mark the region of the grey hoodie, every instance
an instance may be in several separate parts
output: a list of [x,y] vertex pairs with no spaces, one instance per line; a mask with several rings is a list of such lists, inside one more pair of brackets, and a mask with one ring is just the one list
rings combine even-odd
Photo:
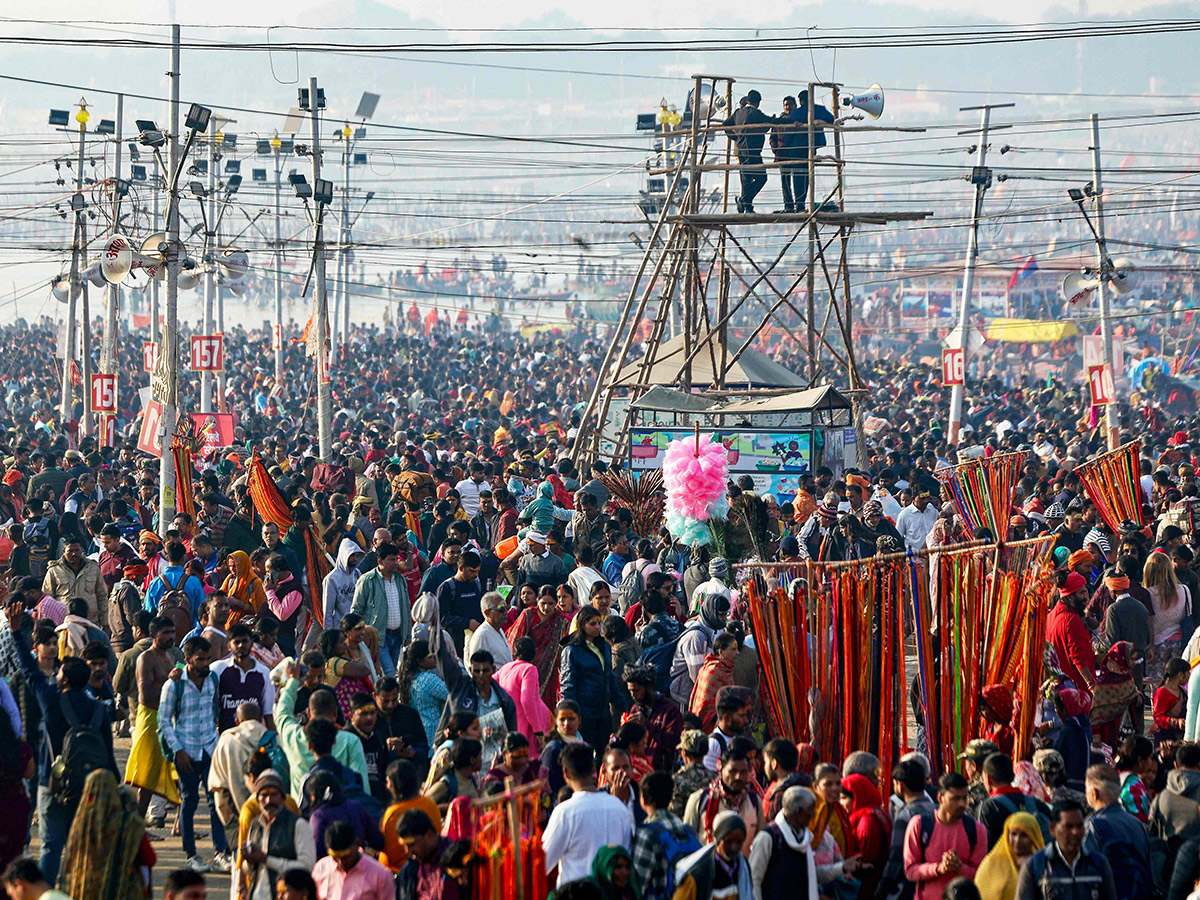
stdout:
[[325,578],[323,588],[324,630],[338,628],[342,618],[350,611],[359,574],[349,566],[350,556],[364,553],[357,543],[348,538],[343,538],[338,548],[335,566]]
[[1173,769],[1167,773],[1166,788],[1153,799],[1150,811],[1150,829],[1153,834],[1165,840],[1177,839],[1183,841],[1200,837],[1200,770]]

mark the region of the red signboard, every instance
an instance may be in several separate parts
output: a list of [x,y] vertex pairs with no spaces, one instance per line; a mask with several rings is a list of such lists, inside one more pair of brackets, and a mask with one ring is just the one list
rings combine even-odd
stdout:
[[191,358],[190,370],[204,372],[217,372],[223,370],[223,335],[196,335],[191,337]]
[[141,429],[139,435],[137,446],[139,450],[157,457],[161,457],[163,451],[159,433],[161,424],[162,406],[158,401],[151,400],[144,411]]
[[234,417],[232,413],[191,413],[198,434],[204,435],[205,443],[200,452],[201,458],[207,458],[218,449],[232,446],[234,442]]
[[117,413],[117,376],[113,374],[93,374],[91,378],[92,404],[92,411],[98,413]]
[[152,372],[156,369],[158,354],[158,346],[157,342],[143,342],[143,370],[146,372]]
[[965,354],[963,348],[949,348],[942,351],[943,382],[944,386],[960,386],[965,384]]
[[99,431],[100,435],[101,446],[110,447],[116,446],[116,418],[114,415],[104,414],[99,417],[100,425]]
[[272,327],[272,349],[277,350],[282,349],[283,345],[282,336],[282,326],[277,324]]
[[1088,369],[1088,381],[1091,397],[1091,405],[1100,406],[1114,402],[1114,387],[1111,369],[1106,365],[1090,365]]

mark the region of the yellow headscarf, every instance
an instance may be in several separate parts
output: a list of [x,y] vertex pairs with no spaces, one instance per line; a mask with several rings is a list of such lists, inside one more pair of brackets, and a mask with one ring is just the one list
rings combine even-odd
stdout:
[[1019,864],[1010,844],[1009,837],[1012,831],[1019,830],[1028,835],[1033,844],[1034,853],[1044,847],[1042,831],[1036,818],[1028,812],[1020,812],[1010,816],[1005,822],[1003,835],[981,863],[976,873],[975,882],[982,900],[1014,900],[1016,892]]
[[[266,602],[265,590],[260,579],[254,571],[249,555],[243,551],[238,550],[230,553],[229,558],[234,560],[235,572],[226,576],[222,584],[222,589],[230,596],[247,603],[252,607],[252,614],[256,614]],[[227,627],[237,622],[241,617],[241,612],[233,611],[227,621]]]

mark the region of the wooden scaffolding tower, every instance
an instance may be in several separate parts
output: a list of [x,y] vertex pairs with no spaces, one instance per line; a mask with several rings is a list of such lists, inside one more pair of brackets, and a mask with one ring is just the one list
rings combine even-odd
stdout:
[[[920,221],[932,213],[885,210],[847,210],[845,176],[845,134],[858,131],[920,131],[924,129],[847,124],[861,116],[842,118],[832,125],[813,119],[818,90],[828,91],[834,116],[842,109],[839,84],[816,82],[808,84],[807,146],[814,149],[820,129],[833,134],[826,147],[808,152],[807,159],[762,163],[762,171],[807,165],[807,198],[796,198],[797,212],[743,214],[729,211],[730,184],[741,168],[734,154],[735,129],[726,127],[724,111],[733,111],[733,77],[714,75],[693,75],[689,123],[663,137],[683,137],[683,150],[672,168],[651,169],[650,175],[669,176],[670,184],[600,368],[572,453],[581,464],[600,458],[626,459],[629,439],[628,405],[657,384],[738,396],[779,393],[754,382],[739,365],[765,327],[773,324],[794,338],[807,359],[806,384],[812,388],[828,375],[826,361],[844,377],[843,392],[852,398],[861,441],[861,382],[855,357],[848,243],[855,226]],[[743,228],[784,225],[782,247],[766,261],[758,260]],[[730,344],[729,324],[742,309],[754,310],[752,331],[739,343]],[[807,240],[807,262],[798,272],[787,271],[786,256]],[[818,190],[816,176],[827,171],[835,176],[827,192]],[[822,316],[815,302],[819,286],[829,293]],[[647,351],[637,360],[630,355],[641,334]],[[786,308],[800,324],[798,332],[780,313]],[[719,180],[720,187],[705,187],[705,176]],[[665,340],[669,328],[675,340]]]

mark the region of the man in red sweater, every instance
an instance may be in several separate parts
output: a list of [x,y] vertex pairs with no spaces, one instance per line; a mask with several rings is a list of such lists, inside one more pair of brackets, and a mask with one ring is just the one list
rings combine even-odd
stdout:
[[941,900],[944,888],[956,877],[972,878],[988,851],[987,835],[983,826],[966,813],[968,794],[968,781],[958,772],[949,772],[939,779],[938,806],[935,812],[913,816],[906,827],[903,850],[905,877],[915,885],[915,900]]
[[1046,639],[1055,650],[1061,671],[1069,678],[1080,691],[1089,693],[1096,680],[1096,661],[1089,631],[1081,615],[1088,601],[1087,583],[1083,576],[1072,571],[1067,577],[1060,591],[1060,600],[1047,616]]

